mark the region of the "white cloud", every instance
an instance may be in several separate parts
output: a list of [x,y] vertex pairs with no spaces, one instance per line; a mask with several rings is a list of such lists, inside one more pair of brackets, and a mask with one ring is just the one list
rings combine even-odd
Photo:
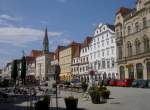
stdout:
[[1,14],[0,17],[0,19],[12,21],[16,21],[24,19],[20,17],[15,17],[5,14]]
[[12,24],[7,22],[6,20],[0,19],[0,26],[12,26]]
[[[42,39],[44,35],[44,31],[36,29],[31,28],[17,27],[0,27],[0,42],[3,43],[8,43],[14,45],[23,45],[28,43],[31,42],[35,41],[40,40]],[[62,35],[64,33],[60,32],[48,32],[49,37],[57,37]]]

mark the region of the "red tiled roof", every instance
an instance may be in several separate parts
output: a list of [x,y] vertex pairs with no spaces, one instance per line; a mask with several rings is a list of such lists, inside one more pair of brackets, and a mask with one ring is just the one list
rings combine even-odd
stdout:
[[37,57],[42,55],[43,53],[43,51],[39,50],[32,50],[30,56],[33,57]]
[[[43,51],[39,50],[32,50],[30,56],[31,57],[35,57],[35,58],[43,55],[44,54]],[[48,55],[51,60],[55,59],[54,58],[54,52],[49,52]]]
[[128,8],[122,7],[120,7],[118,11],[117,10],[116,14],[121,13],[122,16],[125,16],[133,10]]
[[27,64],[31,64],[35,62],[35,57],[30,56],[26,56],[26,60]]

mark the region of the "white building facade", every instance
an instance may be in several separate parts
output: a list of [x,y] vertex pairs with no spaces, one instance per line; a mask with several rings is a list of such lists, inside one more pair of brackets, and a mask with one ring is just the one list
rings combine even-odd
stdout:
[[117,70],[115,65],[116,59],[116,44],[115,39],[116,39],[115,35],[114,26],[109,24],[99,24],[96,29],[94,33],[94,37],[93,37],[92,41],[89,46],[89,71],[92,70],[96,71],[95,72],[95,77],[94,75],[95,80],[106,79],[115,79],[117,74]]

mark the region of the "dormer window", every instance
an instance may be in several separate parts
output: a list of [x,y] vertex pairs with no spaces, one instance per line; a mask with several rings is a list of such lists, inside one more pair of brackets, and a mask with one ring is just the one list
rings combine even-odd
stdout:
[[103,30],[105,30],[105,27],[103,27]]
[[143,27],[144,29],[147,25],[146,18],[143,18]]
[[99,33],[98,29],[97,31],[97,35]]

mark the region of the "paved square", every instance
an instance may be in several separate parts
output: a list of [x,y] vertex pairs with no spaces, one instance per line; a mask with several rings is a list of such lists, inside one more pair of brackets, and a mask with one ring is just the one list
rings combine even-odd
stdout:
[[[111,91],[111,95],[109,100],[108,100],[106,104],[92,104],[90,99],[88,100],[87,101],[84,97],[83,99],[83,93],[78,93],[67,91],[61,91],[60,97],[58,101],[59,101],[59,107],[61,108],[65,108],[64,97],[66,97],[72,95],[79,98],[78,107],[87,110],[149,110],[150,108],[150,89],[132,88],[113,87],[112,87],[108,87]],[[30,104],[25,101],[23,101],[23,98],[16,98],[15,100],[11,101],[11,100],[7,103],[0,103],[0,110],[27,110],[27,105],[29,105]],[[52,107],[55,107],[55,98],[52,98]]]

